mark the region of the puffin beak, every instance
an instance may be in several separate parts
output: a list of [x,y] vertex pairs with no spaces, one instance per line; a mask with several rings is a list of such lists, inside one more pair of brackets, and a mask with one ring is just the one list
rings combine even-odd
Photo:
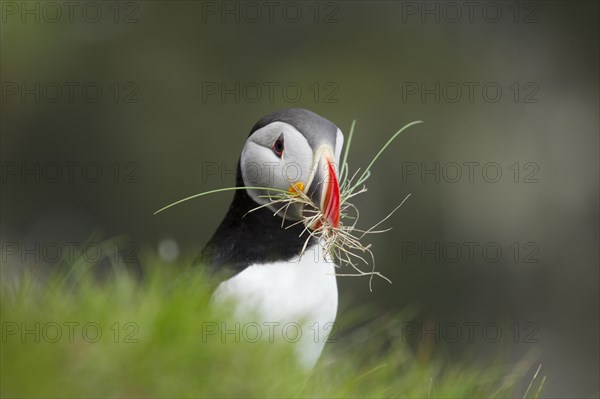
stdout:
[[[315,166],[314,177],[308,191],[308,194],[316,204],[319,204],[320,209],[323,214],[326,224],[333,228],[338,228],[340,221],[340,191],[335,162],[332,149],[329,145],[322,145],[317,151],[315,157]],[[319,220],[307,227],[313,229],[319,228],[323,223]]]
[[335,161],[327,159],[326,162],[328,173],[328,177],[324,182],[324,190],[325,190],[321,204],[321,208],[326,220],[332,227],[336,228],[339,226],[340,216],[340,189],[334,162]]

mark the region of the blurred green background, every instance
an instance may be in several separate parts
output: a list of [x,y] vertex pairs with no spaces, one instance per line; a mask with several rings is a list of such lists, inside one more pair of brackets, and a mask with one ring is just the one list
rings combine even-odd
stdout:
[[[70,11],[63,3],[1,1],[1,155],[2,159],[1,240],[27,249],[51,242],[82,242],[98,229],[106,236],[125,235],[136,248],[152,248],[170,260],[199,252],[225,214],[232,194],[222,194],[193,201],[152,217],[153,211],[184,196],[235,184],[234,167],[250,127],[264,114],[282,107],[307,107],[336,123],[346,134],[353,119],[358,120],[349,161],[351,171],[366,165],[391,134],[413,119],[426,121],[402,135],[374,167],[367,194],[357,200],[363,228],[375,223],[411,192],[413,197],[386,223],[395,229],[372,239],[378,269],[393,281],[393,286],[377,279],[370,294],[367,279],[338,278],[342,304],[369,303],[382,310],[416,308],[415,323],[498,323],[503,337],[496,343],[486,342],[478,328],[473,342],[440,340],[439,350],[459,360],[467,352],[490,358],[502,351],[510,362],[532,352],[538,355],[548,379],[544,391],[549,396],[597,395],[599,366],[598,183],[599,119],[598,2],[480,2],[471,15],[464,3],[367,1],[266,3],[175,1],[85,2]],[[29,255],[8,253],[4,244],[3,264],[16,264]]]

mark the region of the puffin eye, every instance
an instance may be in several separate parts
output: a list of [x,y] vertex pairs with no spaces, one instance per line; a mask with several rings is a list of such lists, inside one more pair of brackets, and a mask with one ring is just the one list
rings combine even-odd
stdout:
[[283,134],[281,134],[277,140],[275,142],[272,147],[273,150],[276,155],[277,155],[280,159],[282,155],[284,150],[284,143]]

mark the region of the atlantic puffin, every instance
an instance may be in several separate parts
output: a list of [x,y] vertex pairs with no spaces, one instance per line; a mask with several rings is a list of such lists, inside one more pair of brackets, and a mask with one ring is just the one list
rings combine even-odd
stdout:
[[[313,367],[320,356],[337,315],[338,297],[334,260],[324,253],[318,238],[310,236],[310,227],[298,222],[302,217],[304,210],[296,205],[284,212],[274,205],[263,206],[268,202],[263,189],[237,189],[226,215],[201,253],[200,260],[211,269],[229,272],[230,277],[220,283],[213,294],[213,303],[233,302],[235,319],[257,322],[271,329],[275,339],[287,338],[292,342],[300,365],[309,369]],[[340,222],[340,191],[338,179],[338,167],[344,139],[341,131],[334,123],[306,109],[283,109],[268,114],[260,119],[252,128],[243,148],[237,165],[236,186],[272,188],[281,190],[300,189],[322,208],[323,222],[337,228]]]

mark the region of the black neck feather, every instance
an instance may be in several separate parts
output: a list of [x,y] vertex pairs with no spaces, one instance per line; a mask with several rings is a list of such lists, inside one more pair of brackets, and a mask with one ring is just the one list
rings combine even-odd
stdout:
[[[300,236],[305,226],[301,223],[286,229],[292,222],[286,221],[282,228],[282,217],[273,215],[273,211],[266,207],[249,213],[249,211],[259,206],[249,195],[246,190],[236,190],[233,200],[226,215],[218,228],[204,248],[200,257],[195,263],[201,263],[214,270],[230,269],[233,273],[238,273],[250,265],[257,263],[272,263],[277,261],[288,260],[299,255],[308,236],[308,231]],[[243,187],[240,168],[238,163],[237,180],[237,187]],[[311,237],[309,247],[315,239]]]

